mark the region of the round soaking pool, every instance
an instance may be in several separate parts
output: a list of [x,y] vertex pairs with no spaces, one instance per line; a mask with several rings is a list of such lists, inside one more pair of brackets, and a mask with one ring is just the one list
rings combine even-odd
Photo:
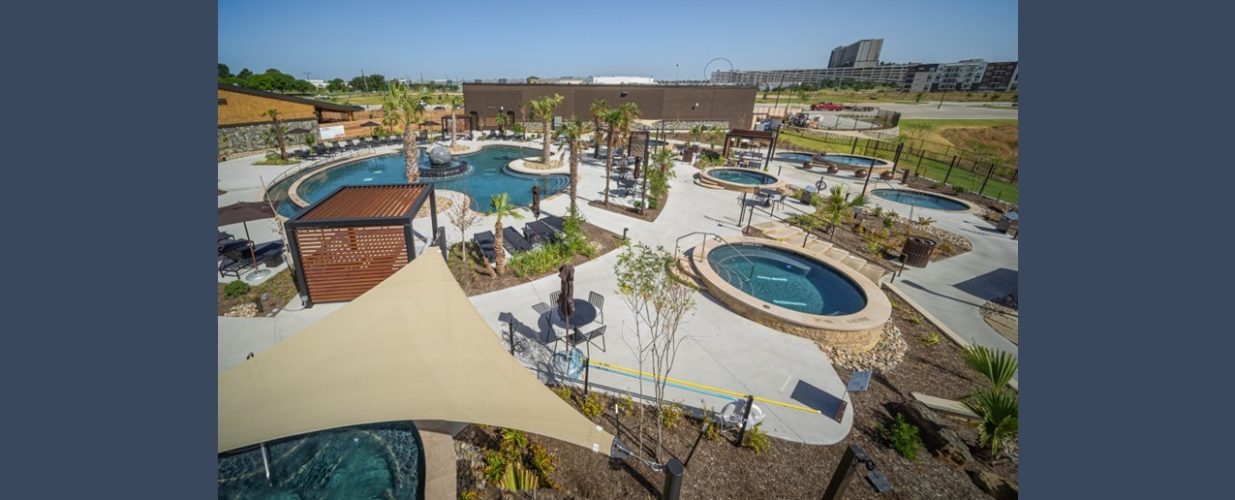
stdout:
[[775,189],[784,186],[783,182],[775,175],[757,170],[738,168],[711,168],[699,173],[700,184],[710,187],[716,187],[739,191],[753,192],[761,188]]
[[947,197],[919,191],[896,189],[874,189],[871,194],[880,198],[917,207],[949,211],[966,211],[971,208],[967,203]]
[[690,265],[710,293],[729,308],[747,318],[770,327],[835,347],[855,352],[862,352],[873,348],[883,336],[884,328],[891,315],[891,304],[878,285],[852,268],[830,257],[810,254],[792,245],[766,239],[736,237],[727,239],[728,243],[714,240],[705,241],[691,250]]

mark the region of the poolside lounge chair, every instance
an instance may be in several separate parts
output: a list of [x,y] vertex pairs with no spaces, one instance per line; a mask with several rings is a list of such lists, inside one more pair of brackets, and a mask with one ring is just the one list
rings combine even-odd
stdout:
[[545,223],[557,233],[564,233],[564,220],[560,217],[553,215],[547,215],[540,220]]
[[223,260],[220,263],[218,269],[220,277],[225,277],[229,274],[233,275],[238,279],[244,270],[252,266],[252,262],[241,259],[235,259],[225,256]]
[[512,227],[503,228],[504,246],[513,253],[528,251],[532,249],[533,245],[525,237]]
[[523,235],[534,244],[546,244],[550,243],[556,239],[557,233],[544,222],[537,220],[525,224],[523,228]]
[[487,263],[496,262],[495,247],[495,239],[492,231],[484,231],[484,232],[473,234],[473,240]]

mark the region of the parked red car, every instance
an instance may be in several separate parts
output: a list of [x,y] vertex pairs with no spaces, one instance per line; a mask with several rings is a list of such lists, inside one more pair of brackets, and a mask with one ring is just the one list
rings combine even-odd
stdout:
[[810,109],[814,111],[841,111],[845,109],[845,105],[829,102],[822,102],[820,103],[815,103],[810,106]]

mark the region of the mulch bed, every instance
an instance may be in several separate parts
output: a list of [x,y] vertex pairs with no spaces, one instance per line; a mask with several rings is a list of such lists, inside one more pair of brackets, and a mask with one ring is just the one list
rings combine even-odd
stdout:
[[650,208],[644,209],[643,213],[639,213],[639,209],[611,203],[612,204],[606,206],[602,201],[595,200],[589,201],[588,205],[612,212],[651,222],[654,222],[660,215],[667,201],[668,193],[665,193],[658,201],[657,208]]
[[249,292],[239,297],[227,297],[224,292],[226,285],[221,283],[217,284],[218,315],[223,316],[236,306],[255,304],[255,298],[260,297],[263,293],[267,294],[267,299],[262,302],[264,312],[257,316],[273,316],[297,294],[291,270],[286,269],[268,278],[260,284],[251,288]]
[[815,229],[810,232],[821,240],[830,242],[869,261],[878,263],[889,270],[899,269],[899,261],[893,260],[892,255],[882,251],[877,254],[871,252],[867,244],[871,238],[878,239],[885,249],[900,252],[908,236],[918,235],[932,239],[938,242],[931,256],[932,262],[941,260],[968,252],[972,248],[955,244],[945,239],[929,233],[946,233],[955,238],[963,240],[963,237],[936,227],[932,227],[926,230],[919,229],[916,224],[910,224],[903,216],[896,218],[893,226],[885,236],[885,229],[880,218],[868,213],[861,217],[861,235],[851,215],[837,227],[833,235],[828,229]]
[[[490,275],[488,270],[474,244],[468,240],[467,245],[466,267],[460,264],[460,244],[453,245],[450,250],[449,266],[456,280],[469,297],[507,288],[539,279],[557,272],[553,270],[537,276],[519,277],[509,268],[510,254],[506,254],[507,266],[505,274],[498,276]],[[597,247],[597,258],[621,245],[621,237],[616,234],[584,221],[581,226],[589,241]],[[568,262],[576,267],[593,259],[581,255],[575,255]]]
[[[981,376],[971,373],[959,356],[962,350],[895,296],[890,296],[894,305],[893,321],[902,331],[911,348],[903,361],[889,373],[875,375],[867,392],[853,394],[854,427],[841,443],[830,445],[806,445],[773,438],[770,450],[762,454],[733,445],[737,435],[728,432],[715,441],[702,440],[692,457],[684,479],[682,498],[820,498],[848,444],[857,444],[868,453],[895,489],[886,495],[876,494],[863,478],[863,468],[851,483],[845,499],[910,498],[940,498],[953,499],[990,498],[974,485],[966,473],[921,449],[914,463],[900,456],[878,436],[877,426],[892,421],[896,405],[908,402],[911,390],[957,400],[983,388]],[[556,459],[558,490],[541,489],[535,492],[536,498],[591,498],[605,499],[658,498],[664,476],[632,459],[617,463],[583,448],[532,435],[531,440],[545,445]],[[476,450],[495,447],[491,429],[473,426],[456,436],[456,449],[461,451],[459,459],[459,493],[480,489],[478,498],[510,498],[490,484],[481,489]],[[684,461],[699,433],[700,421],[688,417],[674,429],[665,429],[666,452]],[[975,451],[975,459],[992,467],[995,473],[1016,481],[1018,464],[1009,458],[993,464]],[[608,431],[614,433],[613,401],[606,398],[607,413],[594,420]],[[977,431],[958,421],[953,426],[972,448],[977,439]],[[623,441],[633,447],[634,439],[628,434],[635,417],[623,416]],[[578,390],[571,403],[578,407]]]

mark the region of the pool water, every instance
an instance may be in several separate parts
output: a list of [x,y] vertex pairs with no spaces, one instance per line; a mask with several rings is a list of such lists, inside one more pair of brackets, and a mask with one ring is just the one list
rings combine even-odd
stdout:
[[970,209],[967,205],[963,203],[943,197],[915,191],[892,189],[876,189],[871,192],[875,196],[891,201],[919,207],[949,211],[964,211]]
[[[471,167],[469,173],[444,179],[433,179],[422,176],[420,181],[431,182],[439,189],[463,192],[471,197],[470,209],[488,212],[492,196],[504,192],[509,193],[511,204],[528,207],[531,203],[531,187],[539,185],[543,198],[561,191],[569,186],[569,175],[532,176],[514,173],[504,168],[513,160],[540,154],[539,150],[514,146],[496,145],[484,147],[476,153],[455,157],[469,163]],[[376,157],[333,168],[305,180],[299,187],[299,194],[306,202],[313,203],[329,195],[341,186],[395,184],[407,182],[403,164],[404,155],[400,153]],[[287,190],[295,179],[291,178],[276,184],[271,190],[271,195],[276,202],[278,213],[291,218],[301,211],[287,196]],[[420,152],[420,164],[426,168],[429,164],[427,154]]]
[[797,162],[813,161],[813,154],[809,153],[791,152],[782,152],[777,154],[777,157],[782,160]]
[[710,169],[707,173],[714,178],[734,183],[748,185],[765,185],[774,183],[777,180],[773,177],[756,171],[739,169]]
[[272,480],[267,484],[260,449],[256,448],[239,453],[218,457],[218,498],[223,499],[287,499],[330,498],[365,499],[413,499],[423,497],[423,486],[420,480],[424,468],[422,448],[415,427],[409,422],[394,422],[328,430],[266,444]]
[[[854,166],[855,167],[871,167],[871,159],[857,156],[833,154],[824,155],[825,160]],[[886,161],[880,159],[875,161],[875,166],[880,166],[890,164]]]
[[756,298],[788,309],[809,314],[832,316],[852,314],[862,310],[866,305],[866,297],[857,284],[831,267],[793,252],[760,245],[723,245],[710,251],[707,256],[708,262],[721,278],[731,285]]

